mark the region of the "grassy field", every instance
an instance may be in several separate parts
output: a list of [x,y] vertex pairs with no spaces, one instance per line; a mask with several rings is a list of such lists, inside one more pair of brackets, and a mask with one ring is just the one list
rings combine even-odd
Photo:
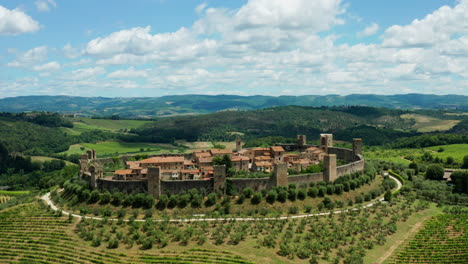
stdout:
[[78,118],[71,118],[70,120],[73,122],[74,126],[73,128],[62,128],[64,132],[68,133],[72,135],[78,135],[86,131],[99,130],[113,132],[125,132],[131,129],[143,127],[143,126],[154,121],[134,120],[122,120],[100,119],[96,119],[81,117]]
[[415,214],[412,214],[406,221],[397,223],[397,232],[393,234],[388,237],[386,243],[382,245],[377,245],[367,253],[364,259],[364,263],[371,264],[377,263],[381,263],[386,260],[390,260],[392,253],[394,253],[398,246],[403,244],[406,241],[410,239],[410,236],[415,234],[420,226],[427,220],[431,217],[437,214],[441,213],[441,209],[435,206],[435,204],[431,204],[430,208]]
[[[446,145],[431,147],[427,148],[427,149],[432,151],[431,154],[436,157],[443,158],[441,159],[445,160],[450,156],[454,158],[455,162],[461,164],[463,161],[463,157],[468,154],[468,144],[453,144],[451,145]],[[441,152],[437,151],[441,148],[445,149]]]
[[[213,144],[210,142],[194,142],[178,141],[177,143],[186,147],[186,148],[174,146],[170,144],[150,143],[137,142],[133,143],[110,141],[111,142],[87,143],[75,144],[70,146],[69,150],[59,153],[62,154],[83,154],[92,149],[96,150],[98,157],[104,157],[128,154],[141,154],[154,155],[168,153],[189,153],[198,150],[202,150],[213,148]],[[218,144],[224,145],[228,149],[235,149],[235,142],[219,142]]]
[[413,127],[415,129],[419,132],[445,131],[450,129],[461,121],[457,120],[445,120],[427,116],[415,114],[405,114],[400,116],[403,118],[408,119],[414,119],[416,123]]
[[[58,160],[56,159],[51,157],[41,156],[31,156],[31,160],[34,162],[35,161],[42,162],[54,160]],[[65,161],[66,165],[69,166],[77,166],[77,165],[71,162],[67,161]]]
[[94,144],[92,143],[86,143],[71,145],[69,149],[61,154],[65,153],[69,154],[84,154],[88,150],[95,149],[98,157],[103,157],[110,156],[121,155],[129,153],[134,154],[139,154],[137,153],[152,155],[166,153],[183,153],[185,150],[168,144],[137,143],[133,143],[121,142],[111,141],[113,142],[102,142]]
[[371,148],[369,149],[365,149],[363,152],[365,159],[370,160],[382,160],[391,162],[408,164],[412,163],[408,160],[402,158],[408,155],[415,155],[413,156],[421,155],[425,152],[424,151],[420,149],[389,149],[375,148]]
[[25,195],[30,193],[30,191],[12,191],[0,190],[0,195],[11,196],[18,196]]

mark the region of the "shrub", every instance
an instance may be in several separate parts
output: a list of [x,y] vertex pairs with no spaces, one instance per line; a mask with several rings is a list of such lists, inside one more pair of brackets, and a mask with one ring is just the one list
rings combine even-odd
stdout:
[[384,197],[385,201],[389,201],[389,203],[392,199],[392,192],[389,190],[387,190],[384,195]]
[[263,198],[261,193],[259,192],[255,192],[252,197],[251,202],[253,204],[258,204],[262,201],[262,197]]
[[295,201],[297,197],[297,189],[293,188],[289,188],[291,189],[288,189],[288,199],[291,201]]
[[243,203],[245,200],[245,196],[242,194],[241,194],[236,201],[237,204],[243,204]]
[[217,197],[215,193],[211,193],[207,196],[207,200],[205,202],[205,206],[208,207],[212,206],[217,203],[216,202]]
[[341,195],[343,192],[343,188],[344,190],[343,184],[339,184],[335,185],[335,194]]
[[119,242],[116,238],[112,238],[114,239],[109,240],[107,248],[112,249],[118,248],[119,244]]
[[309,188],[307,192],[308,196],[314,198],[318,196],[318,192],[319,192],[317,188],[316,187],[313,187]]
[[275,191],[277,190],[271,190],[267,193],[266,197],[266,201],[271,204],[273,204],[276,200],[278,196],[277,192]]
[[247,198],[251,198],[254,192],[253,191],[251,188],[248,187],[244,189],[243,192],[244,196]]
[[355,203],[362,203],[363,201],[363,197],[361,195],[357,195],[355,198]]
[[320,186],[318,190],[318,196],[320,197],[324,197],[326,195],[327,189],[326,187],[322,186]]
[[310,213],[312,210],[312,206],[310,205],[305,205],[304,208],[304,212],[306,213]]
[[177,195],[171,195],[168,202],[167,207],[172,209],[172,208],[176,207],[179,199],[179,196]]
[[166,195],[161,195],[159,198],[158,202],[156,204],[156,208],[159,210],[164,210],[167,206],[169,202],[169,197]]
[[443,179],[444,173],[444,168],[439,165],[429,165],[426,171],[426,178],[432,180],[439,180]]
[[289,207],[288,213],[291,214],[297,214],[298,212],[298,208],[295,206],[291,206],[293,207]]
[[297,197],[299,200],[303,200],[307,197],[307,193],[305,189],[299,189],[297,193]]
[[197,208],[201,207],[202,203],[202,196],[200,194],[196,194],[192,196],[191,205],[192,208]]
[[468,155],[465,155],[463,159],[463,161],[462,168],[464,169],[468,169]]
[[364,200],[366,201],[370,201],[372,198],[372,197],[371,193],[366,193],[364,196]]
[[329,185],[325,188],[327,189],[327,194],[330,195],[334,194],[335,190],[335,186],[333,185]]
[[188,204],[190,200],[190,195],[188,194],[182,194],[184,195],[180,195],[178,200],[177,205],[180,208],[185,208]]
[[278,195],[277,200],[284,203],[285,202],[286,202],[288,196],[288,192],[286,190],[282,189],[281,188],[278,192]]
[[100,194],[98,190],[93,190],[90,195],[90,197],[88,201],[90,203],[97,203],[95,202],[99,201],[100,197]]
[[112,215],[112,211],[109,207],[105,206],[107,207],[103,207],[101,210],[101,215],[104,217],[110,217]]

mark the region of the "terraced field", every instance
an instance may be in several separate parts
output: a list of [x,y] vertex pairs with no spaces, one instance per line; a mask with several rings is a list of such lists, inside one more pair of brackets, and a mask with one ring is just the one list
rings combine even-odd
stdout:
[[447,214],[435,216],[424,225],[423,229],[418,232],[412,240],[388,262],[393,264],[400,263],[435,263],[439,264],[446,263],[468,263],[468,214]]
[[3,203],[4,203],[8,201],[13,197],[9,196],[0,195],[0,204]]
[[461,121],[457,120],[446,120],[428,116],[416,114],[405,114],[400,116],[403,118],[408,119],[414,119],[415,123],[413,127],[415,129],[419,132],[445,131],[450,129],[458,123]]
[[0,263],[76,263],[215,263],[234,264],[251,263],[239,257],[226,252],[197,249],[182,251],[125,251],[121,249],[114,250],[101,247],[94,248],[86,245],[72,232],[74,224],[65,217],[59,217],[48,211],[41,203],[35,202],[14,207],[0,212]]

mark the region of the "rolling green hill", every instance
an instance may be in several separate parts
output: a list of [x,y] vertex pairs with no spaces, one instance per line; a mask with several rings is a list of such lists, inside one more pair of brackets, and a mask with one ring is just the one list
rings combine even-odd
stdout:
[[402,109],[468,109],[468,97],[460,95],[444,95],[414,94],[392,95],[353,94],[348,96],[332,95],[321,96],[315,95],[293,96],[250,96],[218,95],[214,96],[204,95],[178,95],[159,97],[117,98],[57,96],[26,96],[0,99],[0,112],[47,111],[65,113],[74,113],[85,116],[104,116],[117,115],[125,117],[150,118],[160,116],[186,115],[208,113],[224,110],[251,110],[290,105],[311,106],[344,106],[355,105]]
[[414,135],[416,133],[402,131],[411,128],[413,121],[400,118],[401,110],[378,109],[369,107],[352,107],[318,108],[298,106],[285,106],[252,111],[223,111],[205,115],[158,118],[155,123],[139,129],[134,129],[130,132],[140,135],[138,140],[148,142],[171,142],[175,140],[184,139],[190,141],[227,141],[235,139],[239,133],[243,134],[243,138],[248,140],[262,137],[279,136],[291,138],[299,134],[304,134],[313,139],[317,138],[319,133],[327,132],[336,133],[337,139],[350,140],[349,136],[362,137],[368,144],[377,145],[388,143],[397,138]]

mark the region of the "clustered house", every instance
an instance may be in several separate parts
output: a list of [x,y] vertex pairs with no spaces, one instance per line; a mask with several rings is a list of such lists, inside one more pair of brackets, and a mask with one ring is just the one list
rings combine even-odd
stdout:
[[147,178],[148,167],[159,166],[161,169],[161,179],[166,180],[183,180],[210,179],[213,175],[213,158],[227,156],[231,159],[232,168],[236,171],[264,172],[268,173],[272,172],[275,164],[282,163],[286,163],[289,168],[299,172],[311,165],[317,164],[323,160],[326,153],[325,149],[321,147],[311,147],[301,152],[286,152],[282,146],[262,147],[246,149],[242,149],[240,140],[238,138],[236,150],[222,149],[213,149],[196,151],[189,155],[160,155],[137,161],[126,161],[126,169],[116,170],[112,179],[117,180],[137,180]]

